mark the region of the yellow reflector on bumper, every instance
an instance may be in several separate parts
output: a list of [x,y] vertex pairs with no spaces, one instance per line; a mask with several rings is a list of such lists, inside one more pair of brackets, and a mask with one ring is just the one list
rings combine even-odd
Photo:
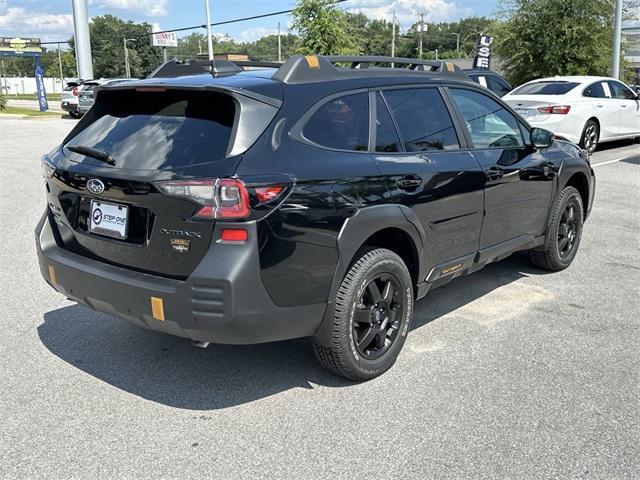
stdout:
[[55,269],[53,265],[49,264],[48,267],[48,272],[51,283],[56,284],[57,284]]
[[162,298],[154,297],[150,297],[151,302],[152,314],[153,318],[160,321],[164,321],[165,319],[164,315],[163,300]]

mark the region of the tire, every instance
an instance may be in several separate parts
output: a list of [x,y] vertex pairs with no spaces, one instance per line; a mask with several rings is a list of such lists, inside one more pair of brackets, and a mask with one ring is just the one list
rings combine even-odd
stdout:
[[583,214],[584,210],[582,199],[576,188],[568,186],[562,191],[553,208],[547,227],[545,241],[542,247],[530,250],[530,257],[533,264],[543,269],[551,271],[559,271],[568,267],[575,257],[580,243],[583,225]]
[[591,119],[587,121],[584,127],[580,141],[580,147],[586,150],[590,156],[595,151],[598,145],[599,137],[599,125],[595,120]]
[[362,250],[343,279],[337,295],[328,340],[322,341],[317,338],[313,338],[313,347],[315,355],[323,367],[341,376],[358,381],[370,380],[380,375],[392,367],[405,341],[410,325],[413,313],[413,287],[410,274],[402,259],[395,253],[386,249],[378,248]]
[[80,114],[78,112],[70,111],[69,114],[72,118],[78,119],[80,118]]

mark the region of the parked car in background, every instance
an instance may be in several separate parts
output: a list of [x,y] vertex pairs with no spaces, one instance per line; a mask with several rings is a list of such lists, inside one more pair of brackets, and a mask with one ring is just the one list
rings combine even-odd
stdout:
[[475,82],[492,91],[498,96],[502,97],[511,91],[513,87],[508,81],[494,71],[483,69],[464,69],[465,73]]
[[84,84],[83,80],[69,81],[61,93],[61,109],[69,113],[70,116],[77,118],[81,115],[78,112],[79,94],[82,89]]
[[85,114],[90,109],[94,102],[94,91],[96,87],[115,83],[129,81],[133,79],[124,78],[122,79],[98,79],[85,82],[84,86],[79,96],[78,107],[78,112],[80,116]]
[[594,152],[599,143],[640,136],[640,100],[637,93],[625,84],[614,78],[587,76],[566,76],[539,79],[529,82],[515,89],[504,97],[505,101],[533,126],[544,128],[563,138],[578,144],[590,154]]

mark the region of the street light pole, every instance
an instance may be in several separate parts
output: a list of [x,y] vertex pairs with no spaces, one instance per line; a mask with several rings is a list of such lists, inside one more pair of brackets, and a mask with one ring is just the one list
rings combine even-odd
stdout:
[[419,30],[420,28],[419,36],[418,57],[418,58],[422,59],[423,49],[423,40],[424,20],[424,15],[422,12],[420,15],[420,23]]
[[211,32],[211,22],[210,11],[209,0],[205,0],[206,17],[207,27],[207,35],[208,55],[209,61],[212,61],[214,57],[213,54],[212,33]]
[[126,78],[131,78],[129,59],[127,44],[128,41],[136,41],[136,39],[127,39],[125,36],[123,39],[124,48],[125,70],[125,74]]
[[621,26],[622,20],[623,0],[616,0],[615,10],[614,27],[613,49],[612,70],[611,75],[615,78],[620,78],[620,65],[621,43]]
[[460,48],[460,34],[458,33],[451,33],[451,35],[456,35],[457,38],[456,43],[456,50],[459,54]]
[[78,74],[79,78],[86,79],[93,79],[93,74],[90,38],[87,8],[87,0],[72,0],[73,11],[75,50]]
[[281,36],[280,23],[279,21],[277,27],[278,43],[278,62],[281,62],[282,60],[282,55]]
[[62,64],[61,55],[61,48],[60,43],[57,44],[58,48],[59,70],[61,82],[61,91],[64,90],[64,81]]
[[[395,35],[396,37],[395,30],[395,11],[396,10],[392,11],[392,31],[391,52],[391,57],[395,57]],[[392,65],[392,69],[394,67],[393,63]]]

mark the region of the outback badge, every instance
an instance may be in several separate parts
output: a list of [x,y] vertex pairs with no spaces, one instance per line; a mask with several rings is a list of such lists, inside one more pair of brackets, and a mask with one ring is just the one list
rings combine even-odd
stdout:
[[175,251],[182,254],[183,253],[187,253],[190,249],[190,240],[188,239],[171,238],[170,243],[174,251]]

